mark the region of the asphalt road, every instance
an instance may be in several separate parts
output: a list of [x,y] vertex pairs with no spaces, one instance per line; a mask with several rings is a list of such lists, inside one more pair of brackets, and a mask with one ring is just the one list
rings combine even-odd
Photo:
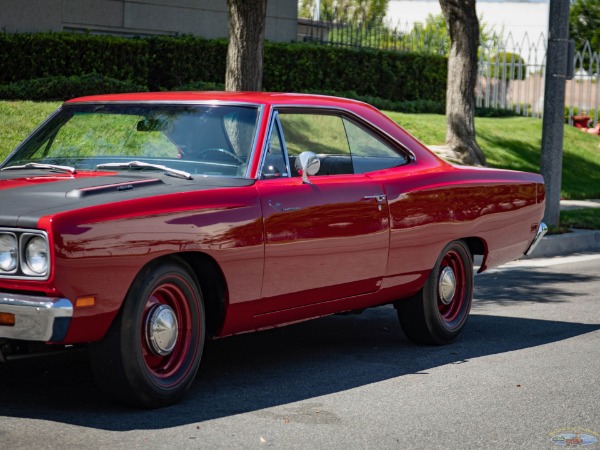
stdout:
[[392,307],[376,308],[361,315],[333,316],[280,329],[213,342],[207,348],[200,373],[187,398],[179,405],[156,411],[131,410],[115,405],[95,389],[84,353],[52,358],[18,361],[0,367],[0,448],[13,449],[181,448],[382,449],[427,448],[469,449],[473,448],[518,449],[557,448],[551,437],[574,432],[599,440],[585,448],[600,448],[600,254],[587,254],[579,257],[524,261],[476,277],[475,303],[467,327],[456,343],[442,347],[415,346],[404,338]]

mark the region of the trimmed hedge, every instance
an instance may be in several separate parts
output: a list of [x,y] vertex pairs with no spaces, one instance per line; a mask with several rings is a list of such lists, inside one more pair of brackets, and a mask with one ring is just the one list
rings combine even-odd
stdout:
[[130,82],[117,80],[113,78],[92,74],[81,76],[69,76],[71,77],[58,76],[30,79],[32,80],[24,80],[4,85],[0,85],[0,98],[8,100],[63,101],[75,97],[107,93],[143,92],[148,90],[145,86],[140,86]]
[[80,76],[92,73],[147,86],[148,74],[148,42],[141,39],[127,39],[119,37],[66,33],[15,34],[0,33],[0,68],[0,85],[18,81],[51,76]]
[[[15,34],[0,33],[0,68],[0,84],[54,76],[77,76],[95,74],[133,83],[151,90],[170,90],[193,82],[224,83],[227,47],[226,40],[211,40],[190,36],[174,37],[128,38],[68,33]],[[267,91],[300,92],[311,90],[340,92],[353,91],[362,96],[369,96],[397,102],[424,100],[439,102],[445,101],[447,62],[445,57],[392,52],[332,47],[301,43],[284,44],[266,42],[265,47],[263,87]]]
[[363,49],[350,49],[298,43],[288,44],[280,44],[266,43],[265,50],[263,85],[266,90],[275,91],[303,92],[309,89],[323,91],[354,91],[360,95],[371,96],[397,101],[425,100],[444,101],[446,93],[447,61],[445,57]]
[[148,58],[149,72],[147,82],[150,90],[170,90],[182,85],[197,82],[225,83],[227,40],[211,40],[190,36],[181,37],[154,37],[146,39],[149,51]]

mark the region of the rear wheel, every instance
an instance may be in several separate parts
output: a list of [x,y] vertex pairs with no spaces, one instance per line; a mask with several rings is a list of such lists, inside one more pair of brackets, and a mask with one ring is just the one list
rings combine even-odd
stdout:
[[473,267],[471,253],[463,241],[454,241],[446,246],[441,253],[433,269],[420,292],[410,299],[397,302],[396,307],[401,325],[404,332],[409,339],[417,343],[428,344],[446,344],[455,340],[462,330],[468,317],[472,302],[473,288]]
[[117,400],[136,406],[155,408],[169,405],[178,401],[194,380],[201,358],[205,336],[205,317],[203,301],[196,279],[187,265],[182,261],[174,259],[152,264],[142,270],[130,288],[121,310],[103,340],[90,346],[90,359],[97,383]]

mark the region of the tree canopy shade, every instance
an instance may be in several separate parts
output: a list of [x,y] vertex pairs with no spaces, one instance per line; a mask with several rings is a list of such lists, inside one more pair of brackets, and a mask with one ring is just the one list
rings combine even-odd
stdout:
[[447,121],[446,136],[446,144],[457,159],[466,164],[485,165],[485,156],[477,144],[475,138],[475,125],[474,121],[475,101],[475,90],[477,75],[477,54],[479,43],[479,23],[476,13],[475,0],[439,0],[446,22],[450,39],[450,51],[448,59],[448,78],[446,100],[446,117]]
[[590,43],[592,51],[596,50],[600,50],[600,0],[575,0],[571,2],[570,10],[569,33],[571,38],[575,39],[577,49],[583,49],[587,39]]
[[229,91],[260,91],[262,87],[264,43],[264,39],[266,16],[267,0],[227,0],[229,15],[229,42],[228,47],[225,88]]

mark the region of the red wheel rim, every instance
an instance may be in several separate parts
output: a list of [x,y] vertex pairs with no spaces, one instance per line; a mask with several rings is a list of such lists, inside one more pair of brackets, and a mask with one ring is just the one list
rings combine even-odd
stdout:
[[[156,287],[146,301],[144,308],[141,333],[142,355],[147,368],[157,378],[166,379],[174,375],[185,365],[192,343],[192,317],[185,290],[181,287],[181,283],[187,285],[183,279],[178,279],[179,283],[171,282],[165,282]],[[149,342],[149,335],[147,325],[150,315],[161,305],[165,305],[171,310],[177,321],[177,336],[173,348],[169,350],[167,355],[159,355]]]
[[[463,260],[458,252],[452,250],[444,255],[439,268],[438,277],[437,302],[439,312],[441,317],[446,324],[450,324],[461,318],[460,316],[464,308],[466,301],[466,270]],[[454,282],[453,290],[448,287],[448,284],[444,284],[444,281],[448,282],[453,276]],[[445,285],[445,290],[441,288]]]

